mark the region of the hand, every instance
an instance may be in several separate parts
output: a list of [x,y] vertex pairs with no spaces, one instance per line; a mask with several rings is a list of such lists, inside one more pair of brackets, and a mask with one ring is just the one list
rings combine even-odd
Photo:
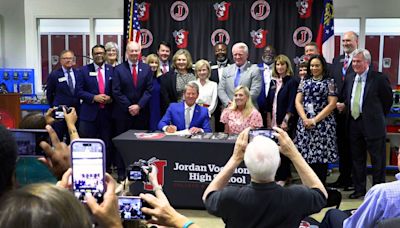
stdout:
[[68,146],[64,142],[60,142],[59,138],[53,128],[49,124],[45,127],[49,134],[52,146],[51,146],[45,141],[40,142],[40,146],[46,154],[47,158],[42,157],[37,159],[41,162],[47,166],[56,177],[60,180],[63,174],[70,166],[70,150]]
[[339,112],[343,112],[345,108],[346,107],[344,103],[337,102],[336,104],[336,108],[337,108]]
[[112,103],[112,99],[111,96],[105,95],[104,93],[105,99],[105,103],[108,104]]
[[50,125],[56,120],[53,117],[53,113],[54,109],[53,108],[49,108],[46,113],[45,116],[45,118],[46,124]]
[[283,121],[281,125],[280,124],[280,128],[284,130],[284,131],[288,131],[288,126],[286,121]]
[[173,133],[177,131],[177,127],[174,125],[168,125],[166,129],[166,132],[169,133]]
[[202,133],[203,131],[201,128],[193,127],[189,129],[189,132],[192,134]]
[[[170,204],[165,194],[161,191],[156,191],[156,197],[151,194],[145,194],[141,193],[139,196],[151,206],[151,208],[144,207],[140,210],[144,213],[152,216],[152,219],[147,222],[151,223],[169,227],[182,227],[189,219],[182,215],[177,212]],[[192,225],[191,227],[196,227]]]
[[287,133],[287,132],[282,129],[276,127],[272,128],[278,133],[274,133],[274,136],[278,139],[280,148],[280,152],[286,156],[290,158],[290,157],[292,154],[297,152],[297,149],[293,142]]
[[140,106],[136,104],[129,106],[129,113],[133,116],[134,116],[138,115],[140,110]]
[[67,124],[67,126],[75,126],[75,122],[76,123],[78,118],[77,115],[76,111],[74,107],[70,107],[70,111],[68,114],[67,111],[64,106],[63,108],[64,116],[64,117]]
[[99,95],[95,95],[93,99],[94,99],[95,102],[99,103],[104,104],[106,103],[107,95],[103,94],[97,94]]
[[314,127],[314,121],[313,123],[312,119],[306,119],[302,121],[304,122],[303,123],[306,129],[310,129]]
[[118,203],[118,199],[115,193],[115,180],[108,174],[106,174],[105,182],[107,191],[104,193],[103,202],[99,205],[93,196],[87,195],[86,196],[87,205],[98,223],[99,223],[101,227],[110,227],[114,228],[115,227],[122,228],[122,225],[119,213]]
[[72,189],[72,182],[71,177],[70,179],[72,173],[72,169],[70,167],[62,176],[61,180],[59,180],[56,184],[57,186],[67,189]]
[[151,170],[150,174],[149,171],[147,169],[143,168],[143,170],[148,176],[149,181],[152,186],[154,187],[159,186],[158,180],[157,177],[158,170],[156,166],[155,165],[151,165],[152,172]]
[[248,136],[250,128],[251,127],[247,128],[240,133],[235,143],[234,150],[232,156],[233,159],[238,162],[242,162],[244,158],[244,153],[246,148],[248,144]]

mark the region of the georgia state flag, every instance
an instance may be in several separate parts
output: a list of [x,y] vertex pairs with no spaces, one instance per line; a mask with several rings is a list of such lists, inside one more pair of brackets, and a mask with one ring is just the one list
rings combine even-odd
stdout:
[[334,57],[334,12],[333,1],[331,0],[324,0],[324,5],[317,37],[316,42],[322,52],[323,57],[325,58],[328,63],[332,63],[332,61]]

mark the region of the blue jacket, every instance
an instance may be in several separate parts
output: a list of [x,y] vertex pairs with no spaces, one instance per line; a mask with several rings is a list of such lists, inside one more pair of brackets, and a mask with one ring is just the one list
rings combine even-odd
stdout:
[[61,105],[65,105],[71,107],[79,108],[79,99],[77,93],[76,85],[78,84],[79,71],[75,69],[72,69],[75,77],[75,90],[73,95],[69,88],[67,81],[67,77],[65,77],[64,73],[62,68],[56,70],[52,71],[48,78],[46,85],[46,96],[50,107]]
[[[162,130],[163,127],[171,124],[176,126],[178,131],[185,129],[185,105],[183,101],[178,103],[171,103],[168,108],[165,115],[163,116],[158,125],[159,130]],[[190,124],[189,129],[193,127],[201,128],[206,132],[212,132],[209,122],[208,109],[200,106],[196,104],[191,123]]]

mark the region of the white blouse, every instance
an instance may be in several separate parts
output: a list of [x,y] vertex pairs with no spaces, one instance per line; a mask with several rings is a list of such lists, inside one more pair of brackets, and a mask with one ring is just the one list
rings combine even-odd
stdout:
[[205,104],[208,106],[209,115],[211,118],[211,116],[215,110],[217,105],[217,100],[218,96],[217,95],[217,89],[218,87],[216,82],[212,81],[211,81],[207,79],[205,84],[204,85],[204,86],[200,83],[200,79],[197,79],[196,82],[199,86],[199,96],[196,102],[196,103],[200,105]]

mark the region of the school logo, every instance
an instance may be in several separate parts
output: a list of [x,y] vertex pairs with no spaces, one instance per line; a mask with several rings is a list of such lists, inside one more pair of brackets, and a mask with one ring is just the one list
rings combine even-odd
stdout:
[[145,29],[142,29],[140,30],[141,34],[140,32],[141,38],[141,45],[142,49],[145,49],[149,47],[153,42],[153,36],[151,32],[149,30]]
[[139,4],[135,3],[137,4],[138,16],[139,21],[147,21],[149,19],[149,15],[150,9],[149,9],[151,4],[146,2],[143,2]]
[[312,6],[313,0],[298,0],[296,3],[296,5],[298,9],[298,13],[300,17],[300,18],[305,19],[310,17],[311,16]]
[[182,21],[186,19],[189,13],[189,9],[186,3],[182,1],[175,1],[171,6],[170,10],[170,14],[173,19],[177,21]]
[[303,26],[296,29],[293,34],[293,42],[299,47],[303,47],[310,43],[312,39],[312,31],[307,27]]
[[[158,171],[157,176],[158,183],[162,186],[163,186],[164,182],[164,178],[165,168],[167,165],[167,161],[165,160],[157,160],[159,161],[155,161],[154,164],[157,168]],[[154,190],[153,189],[153,186],[149,183],[144,183],[144,189],[150,191]]]
[[188,44],[188,37],[189,31],[183,30],[185,29],[181,29],[178,31],[175,30],[173,33],[173,36],[176,44],[178,48],[186,48]]
[[254,2],[251,7],[251,13],[252,17],[256,20],[263,20],[267,18],[269,16],[270,12],[270,5],[264,0],[258,0]]
[[223,1],[224,2],[218,3],[216,3],[213,5],[217,18],[218,21],[224,21],[228,20],[229,16],[229,7],[232,5],[230,4],[232,3]]
[[258,31],[253,30],[250,32],[251,38],[252,36],[252,41],[256,49],[257,48],[264,48],[266,45],[266,36],[268,32],[268,30],[260,29],[256,30]]
[[230,36],[228,32],[226,30],[222,29],[216,29],[211,35],[211,40],[212,46],[215,46],[215,44],[220,43],[226,43],[224,44],[228,45],[230,41]]

